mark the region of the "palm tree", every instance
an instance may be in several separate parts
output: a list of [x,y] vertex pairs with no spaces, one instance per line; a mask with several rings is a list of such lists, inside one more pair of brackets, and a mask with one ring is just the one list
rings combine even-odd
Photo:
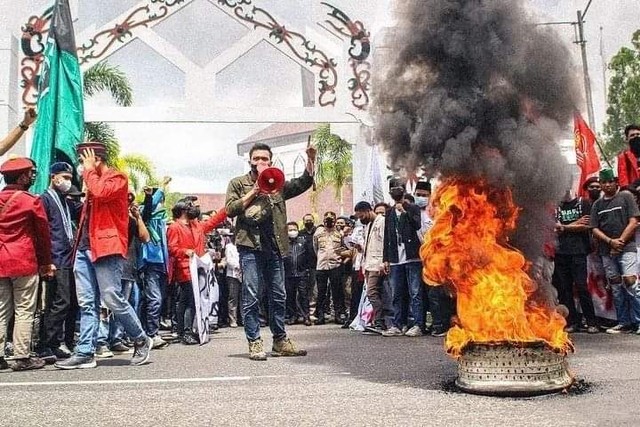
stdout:
[[[143,185],[152,185],[158,181],[156,177],[153,164],[146,156],[135,154],[121,155],[120,147],[113,128],[107,122],[85,122],[85,139],[103,142],[106,146],[111,165],[117,169],[127,173],[131,184],[136,192],[140,191]],[[132,89],[126,74],[117,67],[103,62],[88,69],[83,76],[83,89],[85,97],[90,97],[100,92],[107,91],[118,106],[132,106],[133,98]]]
[[316,175],[319,192],[328,186],[332,186],[335,192],[335,196],[339,203],[340,211],[340,215],[344,214],[344,209],[343,190],[345,185],[349,183],[352,177],[352,150],[350,144],[339,136],[330,132],[330,124],[323,124],[316,129],[312,134],[312,138],[315,142],[317,149],[317,168]]

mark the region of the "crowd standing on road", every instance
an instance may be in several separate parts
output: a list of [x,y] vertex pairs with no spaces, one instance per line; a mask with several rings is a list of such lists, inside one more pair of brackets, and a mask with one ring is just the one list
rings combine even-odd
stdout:
[[[127,176],[109,166],[108,152],[100,142],[78,144],[78,169],[64,161],[45,166],[23,157],[10,158],[0,166],[4,184],[0,194],[0,369],[26,370],[42,368],[47,362],[60,369],[96,368],[96,360],[130,353],[132,366],[148,363],[151,351],[173,344],[194,345],[202,341],[194,326],[196,308],[189,261],[209,253],[220,293],[217,323],[211,324],[211,333],[220,328],[244,327],[251,361],[268,359],[260,329],[268,325],[272,336],[271,356],[304,356],[308,353],[287,336],[286,325],[302,324],[308,327],[334,322],[351,331],[386,337],[444,336],[455,320],[455,294],[449,286],[423,282],[419,249],[433,223],[430,204],[431,181],[420,178],[408,192],[405,181],[393,177],[389,182],[390,204],[359,201],[350,216],[323,211],[319,225],[313,213],[296,220],[287,219],[286,202],[312,187],[316,154],[314,146],[307,147],[307,167],[301,176],[284,183],[282,188],[267,193],[257,182],[261,172],[272,165],[270,146],[256,143],[249,152],[250,171],[229,181],[225,204],[218,211],[202,213],[196,196],[186,196],[173,205],[169,217],[165,203],[167,177],[159,187],[146,187],[138,197],[129,187]],[[584,183],[580,197],[569,188],[555,211],[555,242],[545,254],[554,267],[553,280],[560,303],[567,307],[567,332],[640,333],[640,286],[638,282],[638,248],[640,127],[631,124],[624,130],[629,149],[619,156],[618,179],[612,170],[604,170]],[[40,196],[28,192],[37,173],[49,173],[51,186]],[[23,132],[36,118],[31,111],[19,127]],[[82,192],[72,184],[77,175],[82,178]],[[15,131],[6,138],[18,140],[20,132]],[[596,293],[605,306],[595,303]]]

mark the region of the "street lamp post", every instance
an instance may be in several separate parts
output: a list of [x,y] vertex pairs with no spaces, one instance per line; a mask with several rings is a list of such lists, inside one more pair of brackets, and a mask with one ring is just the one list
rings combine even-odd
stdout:
[[588,119],[590,127],[595,130],[595,121],[591,85],[588,66],[586,47],[586,41],[584,38],[584,27],[583,27],[585,15],[591,3],[590,0],[585,9],[584,13],[578,9],[577,14],[578,40],[575,42],[580,45],[583,69],[584,85],[587,107]]

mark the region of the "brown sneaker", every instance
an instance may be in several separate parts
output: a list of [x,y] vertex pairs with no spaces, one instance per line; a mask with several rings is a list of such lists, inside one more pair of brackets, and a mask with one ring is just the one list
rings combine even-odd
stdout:
[[272,349],[272,356],[276,357],[283,356],[307,356],[307,351],[303,349],[298,349],[294,342],[288,338],[285,338],[280,340],[274,341]]
[[17,360],[12,366],[13,371],[22,371],[40,369],[45,366],[45,361],[39,358],[35,357],[29,357],[31,358],[21,359]]
[[251,360],[262,361],[267,361],[267,356],[264,350],[263,342],[261,338],[254,341],[249,341],[249,357]]

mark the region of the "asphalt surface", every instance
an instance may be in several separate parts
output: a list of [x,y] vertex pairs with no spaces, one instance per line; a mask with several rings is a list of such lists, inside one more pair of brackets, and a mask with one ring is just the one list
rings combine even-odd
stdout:
[[[334,325],[307,327],[296,325],[288,329],[290,336],[310,352],[306,358],[270,358],[265,362],[249,361],[243,329],[224,329],[214,335],[211,342],[203,346],[186,346],[175,344],[152,353],[152,363],[141,367],[128,366],[130,354],[99,360],[97,369],[59,371],[49,366],[39,371],[22,372],[0,371],[0,426],[100,426],[104,425],[185,426],[221,425],[376,426],[640,426],[640,366],[638,359],[640,335],[575,334],[576,353],[570,357],[570,365],[577,378],[585,383],[575,392],[532,398],[497,398],[469,395],[452,390],[451,385],[456,376],[456,363],[444,354],[442,337],[388,338],[343,330]],[[270,349],[271,339],[268,329],[262,329],[265,343]]]

